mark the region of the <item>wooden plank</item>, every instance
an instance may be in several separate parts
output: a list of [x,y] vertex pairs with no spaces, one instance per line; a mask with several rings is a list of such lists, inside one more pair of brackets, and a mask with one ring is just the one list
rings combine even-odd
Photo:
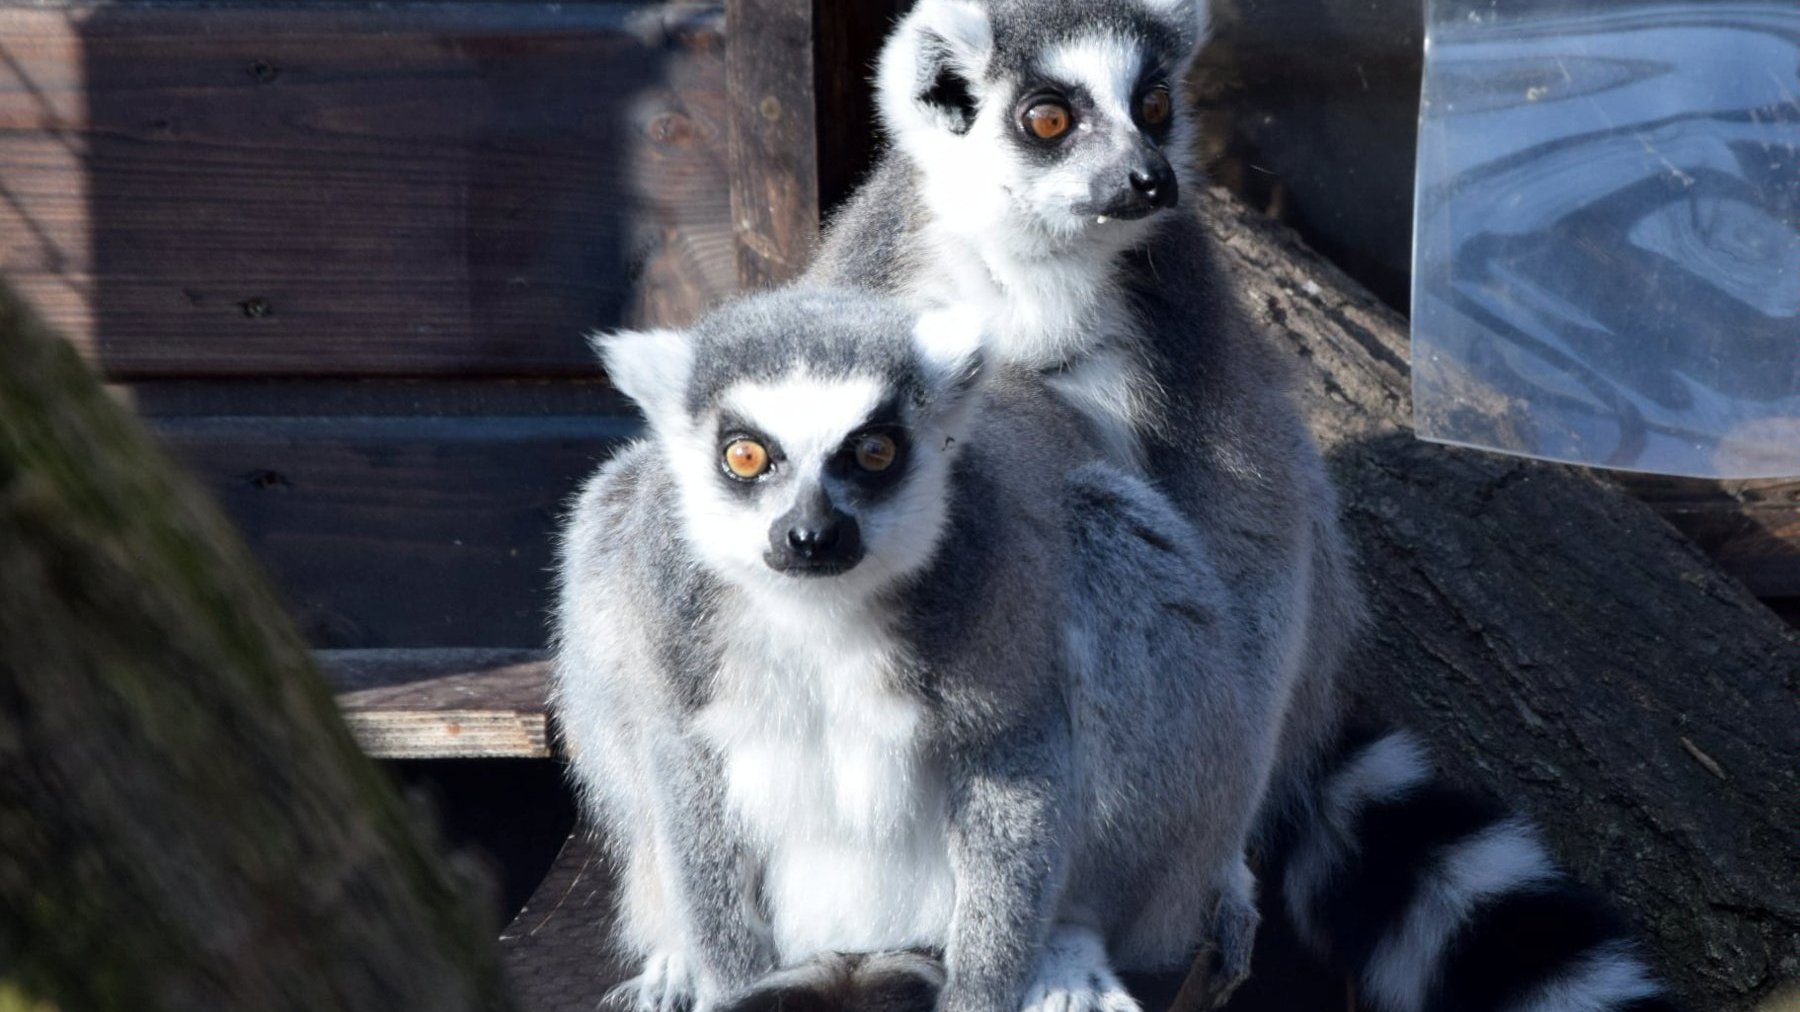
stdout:
[[283,591],[304,634],[317,647],[540,647],[545,642],[555,530],[568,495],[618,443],[637,430],[636,418],[596,415],[500,418],[325,417],[277,418],[168,418],[154,420],[157,431],[228,512]]
[[1754,593],[1762,597],[1800,597],[1800,479],[1717,481],[1635,474],[1618,476],[1623,484],[1697,544],[1723,568],[1744,583]]
[[549,665],[542,651],[502,650],[397,650],[323,650],[316,655],[337,696],[340,709],[353,734],[369,755],[391,759],[470,758],[544,758],[552,756],[547,702]]
[[816,240],[820,216],[818,110],[814,88],[814,0],[726,0],[726,78],[729,155],[730,204],[737,246],[737,281],[743,291],[777,285],[798,275],[807,263]]
[[263,417],[329,416],[478,416],[633,415],[636,409],[600,375],[585,378],[533,379],[426,380],[249,378],[164,380],[112,385],[109,392],[143,416],[155,418],[226,416]]
[[513,996],[523,1012],[591,1012],[605,1002],[605,996],[640,969],[636,962],[611,943],[617,921],[615,864],[591,831],[580,829],[570,835],[541,884],[498,938]]
[[115,379],[189,375],[576,375],[592,368],[582,330],[643,322],[680,323],[736,288],[727,182],[722,13],[717,5],[473,3],[261,7],[135,4],[69,7],[0,6],[0,266],[47,316]]

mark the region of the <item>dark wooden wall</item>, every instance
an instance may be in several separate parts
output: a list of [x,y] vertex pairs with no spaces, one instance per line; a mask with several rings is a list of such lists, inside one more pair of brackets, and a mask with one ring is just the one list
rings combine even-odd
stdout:
[[[325,649],[529,647],[543,644],[554,524],[575,484],[636,427],[635,416],[600,378],[582,335],[592,329],[684,322],[749,283],[780,280],[806,260],[820,214],[867,160],[869,129],[838,129],[866,111],[860,80],[892,8],[808,0],[736,0],[707,4],[601,3],[0,4],[0,267],[156,427],[226,507],[279,581],[312,642]],[[815,45],[833,54],[815,73]]]

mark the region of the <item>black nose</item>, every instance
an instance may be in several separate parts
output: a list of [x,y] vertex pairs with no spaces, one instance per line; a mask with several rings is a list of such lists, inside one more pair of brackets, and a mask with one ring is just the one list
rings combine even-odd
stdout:
[[840,538],[840,526],[835,522],[828,521],[821,524],[794,526],[787,531],[787,543],[797,556],[807,560],[812,560],[827,555],[837,545]]
[[1159,158],[1157,161],[1138,166],[1132,169],[1129,175],[1132,188],[1155,208],[1167,208],[1176,206],[1179,199],[1179,185],[1168,162]]
[[1156,213],[1160,210],[1177,206],[1179,198],[1179,186],[1174,170],[1162,152],[1146,140],[1095,177],[1089,204],[1078,207],[1078,212],[1094,215],[1101,218],[1140,219]]
[[764,558],[768,565],[778,571],[795,575],[831,575],[851,569],[861,560],[864,551],[859,524],[855,516],[834,506],[824,492],[801,498],[794,508],[776,520],[769,529],[769,549]]

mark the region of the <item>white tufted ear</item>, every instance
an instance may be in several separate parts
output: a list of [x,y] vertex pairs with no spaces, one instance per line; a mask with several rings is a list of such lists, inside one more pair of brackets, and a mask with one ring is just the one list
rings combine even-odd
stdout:
[[918,130],[947,131],[960,134],[968,130],[975,117],[975,90],[986,67],[992,46],[991,26],[985,10],[966,0],[921,0],[893,31],[882,52],[876,79],[879,111],[890,134],[898,139]]
[[590,343],[598,355],[612,384],[640,407],[653,426],[663,433],[672,433],[684,427],[686,390],[694,360],[693,344],[686,334],[672,330],[659,329],[646,331],[626,331],[589,335]]

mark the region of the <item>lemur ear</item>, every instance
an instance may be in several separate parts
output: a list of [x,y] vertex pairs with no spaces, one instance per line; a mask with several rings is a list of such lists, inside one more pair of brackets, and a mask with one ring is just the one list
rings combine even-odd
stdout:
[[960,402],[979,385],[984,375],[986,358],[984,353],[985,325],[979,313],[966,307],[956,306],[924,312],[914,327],[914,339],[934,400]]
[[694,364],[694,348],[688,336],[674,330],[658,329],[646,331],[626,331],[590,335],[589,339],[614,386],[637,404],[655,426],[664,427],[664,422],[681,417],[687,384]]
[[1210,0],[1142,0],[1146,7],[1154,13],[1178,24],[1183,30],[1188,41],[1190,60],[1206,42],[1210,31]]
[[945,130],[958,134],[965,133],[973,123],[977,112],[975,86],[985,69],[992,47],[992,31],[986,11],[966,0],[921,0],[893,31],[881,54],[876,80],[879,110],[890,134],[899,138],[919,129]]

